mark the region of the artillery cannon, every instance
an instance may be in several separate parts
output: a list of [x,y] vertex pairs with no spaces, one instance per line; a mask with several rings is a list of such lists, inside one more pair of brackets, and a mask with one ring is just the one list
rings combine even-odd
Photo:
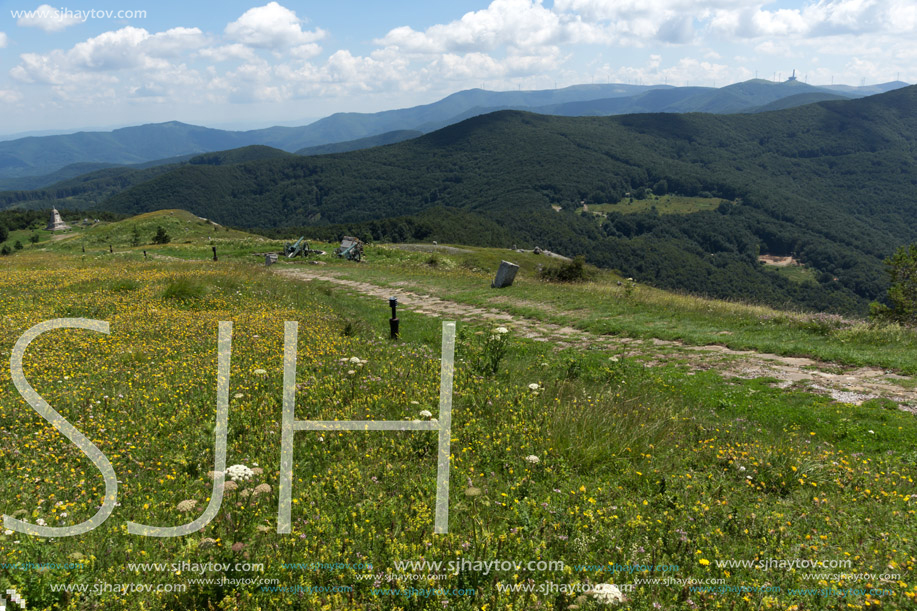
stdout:
[[288,258],[294,258],[298,256],[302,256],[305,257],[311,254],[320,255],[324,255],[325,251],[311,249],[304,236],[294,243],[287,243],[284,247],[284,255]]
[[341,241],[341,245],[336,249],[335,254],[339,257],[354,261],[362,261],[364,243],[358,238],[350,236],[344,236]]

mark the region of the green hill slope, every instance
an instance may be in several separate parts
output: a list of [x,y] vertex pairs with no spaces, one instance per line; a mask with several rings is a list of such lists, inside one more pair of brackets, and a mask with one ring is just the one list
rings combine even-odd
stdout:
[[304,155],[306,156],[346,152],[396,143],[421,136],[424,133],[414,130],[397,130],[382,134],[354,140],[304,148],[296,151],[296,155]]
[[244,232],[228,228],[180,209],[166,209],[139,215],[115,222],[104,222],[84,229],[77,227],[71,232],[56,235],[42,246],[50,250],[79,251],[85,246],[86,250],[112,247],[116,249],[140,248],[154,250],[151,245],[159,227],[163,229],[169,237],[172,244],[185,244],[206,245],[212,243],[218,244],[230,240],[250,239],[259,242],[263,239]]

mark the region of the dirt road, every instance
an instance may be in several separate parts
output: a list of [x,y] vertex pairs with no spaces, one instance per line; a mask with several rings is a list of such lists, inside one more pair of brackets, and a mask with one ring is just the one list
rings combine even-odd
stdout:
[[327,271],[280,269],[275,273],[299,281],[321,280],[346,288],[355,292],[385,299],[395,295],[403,309],[420,314],[508,326],[521,336],[537,341],[551,342],[558,348],[595,346],[642,358],[651,366],[667,362],[685,362],[694,370],[716,369],[726,377],[753,378],[766,377],[775,379],[777,387],[798,389],[829,395],[837,401],[858,404],[870,399],[880,397],[896,401],[902,409],[917,413],[917,391],[913,387],[913,378],[873,367],[857,368],[805,358],[731,349],[720,345],[690,346],[677,341],[654,339],[647,340],[615,336],[596,335],[575,328],[509,314],[498,309],[472,306],[409,291],[340,278]]

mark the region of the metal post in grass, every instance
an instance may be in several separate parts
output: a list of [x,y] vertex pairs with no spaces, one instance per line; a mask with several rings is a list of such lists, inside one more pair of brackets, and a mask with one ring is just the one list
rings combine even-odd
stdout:
[[212,246],[213,256],[213,261],[217,261],[218,259],[217,257],[216,246]]
[[392,312],[392,316],[389,322],[390,324],[390,339],[397,339],[399,336],[399,320],[397,316],[396,310],[398,302],[396,297],[389,297],[389,305]]

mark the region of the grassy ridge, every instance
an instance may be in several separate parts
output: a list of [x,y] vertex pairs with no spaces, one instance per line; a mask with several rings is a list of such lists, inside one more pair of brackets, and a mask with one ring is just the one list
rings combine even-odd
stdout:
[[[328,269],[343,278],[368,281],[381,286],[402,287],[467,304],[492,307],[523,316],[574,327],[594,333],[681,341],[692,345],[721,344],[737,350],[753,350],[792,356],[804,356],[851,365],[884,367],[910,374],[917,373],[917,331],[894,325],[872,325],[867,320],[817,315],[800,311],[780,311],[765,307],[673,293],[638,284],[634,286],[613,272],[597,269],[594,281],[570,285],[551,285],[538,279],[538,266],[556,264],[542,256],[503,250],[463,246],[464,254],[408,252],[395,246],[378,246],[367,252],[372,265],[357,267],[328,258]],[[495,291],[488,286],[502,258],[521,265],[515,283],[509,290]]]
[[[545,321],[572,326],[589,332],[647,339],[679,340],[691,345],[722,344],[734,349],[807,357],[850,365],[883,367],[909,374],[917,373],[917,332],[894,325],[873,325],[862,319],[816,315],[804,311],[776,310],[766,307],[681,294],[627,282],[615,272],[594,269],[595,277],[591,282],[569,285],[555,285],[539,281],[538,267],[557,263],[540,255],[464,245],[453,246],[465,252],[417,252],[383,244],[367,248],[368,263],[357,266],[330,256],[320,257],[327,271],[344,278],[371,282],[380,286],[400,287],[472,305],[487,306]],[[217,245],[218,256],[251,263],[263,262],[254,253],[282,250],[284,242],[215,226],[186,212],[165,210],[99,226],[63,240],[37,245],[54,252],[79,252],[85,242],[88,255],[108,257],[108,244],[114,244],[118,259],[142,259],[144,250],[150,254],[201,261],[212,259],[211,246]],[[504,292],[488,288],[494,273],[503,258],[521,265],[515,284]],[[151,245],[147,243],[161,224],[174,239],[167,245]],[[145,239],[142,247],[129,246],[135,225]],[[337,243],[312,241],[313,248],[333,252]],[[281,259],[280,265],[302,265],[302,260],[291,262]],[[765,273],[782,273],[770,268]]]

